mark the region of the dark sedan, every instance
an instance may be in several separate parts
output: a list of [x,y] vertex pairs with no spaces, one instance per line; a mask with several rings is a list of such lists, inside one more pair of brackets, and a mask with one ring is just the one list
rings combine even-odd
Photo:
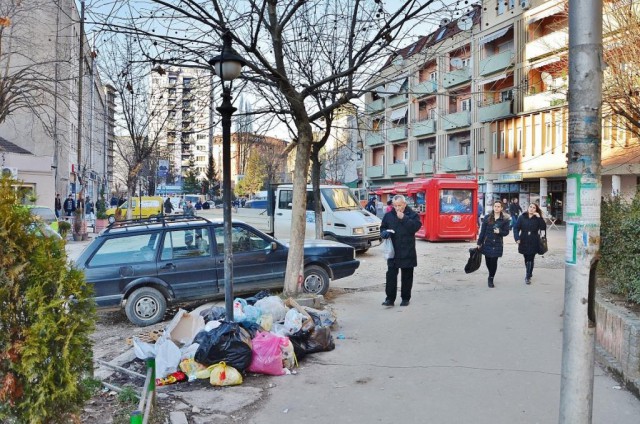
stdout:
[[[123,307],[130,321],[139,326],[151,325],[162,320],[168,303],[224,297],[224,241],[222,220],[211,221],[201,217],[189,218],[171,218],[151,222],[143,221],[119,222],[105,230],[86,248],[76,262],[77,266],[84,271],[88,282],[93,284],[97,303],[101,307]],[[265,289],[282,289],[288,252],[288,246],[244,223],[234,221],[232,231],[234,294],[250,293]],[[359,266],[353,247],[335,242],[323,240],[310,240],[305,242],[303,292],[325,294],[328,290],[330,281],[352,275]]]

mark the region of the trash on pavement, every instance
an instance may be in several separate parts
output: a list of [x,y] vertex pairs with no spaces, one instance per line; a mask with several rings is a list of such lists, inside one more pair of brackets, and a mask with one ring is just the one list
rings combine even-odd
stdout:
[[183,372],[179,371],[176,371],[163,378],[156,378],[156,386],[163,386],[177,383],[178,382],[182,382],[187,380],[187,376]]
[[301,330],[295,334],[288,336],[293,345],[296,357],[301,358],[308,354],[325,351],[330,351],[336,348],[331,334],[331,330],[327,327],[316,326],[309,330]]
[[174,342],[166,338],[161,338],[156,344],[155,351],[156,377],[163,378],[175,371],[176,371],[179,365],[181,357],[181,352]]
[[224,386],[237,385],[242,384],[243,380],[240,372],[231,366],[227,365],[225,362],[221,362],[211,367],[210,384],[216,386]]
[[259,332],[252,341],[252,361],[247,371],[258,373],[272,375],[282,375],[286,373],[283,363],[283,357],[281,345],[289,344],[288,339],[276,335],[268,332]]
[[332,327],[336,323],[337,319],[333,311],[327,310],[319,310],[314,308],[308,307],[304,307],[304,309],[312,318],[315,325],[319,325],[325,327]]
[[231,322],[223,321],[220,326],[208,332],[203,331],[198,334],[194,341],[200,345],[195,355],[194,359],[198,362],[205,365],[211,365],[223,361],[240,371],[244,372],[251,362],[251,339],[249,333],[236,322]]
[[277,296],[271,296],[258,300],[254,305],[259,308],[262,312],[262,314],[270,314],[273,318],[273,322],[278,322],[284,320],[287,310],[286,306],[281,298]]
[[187,346],[191,344],[198,333],[204,329],[205,321],[203,317],[189,313],[183,309],[179,309],[178,313],[174,317],[171,322],[167,326],[165,332],[174,343],[179,346]]

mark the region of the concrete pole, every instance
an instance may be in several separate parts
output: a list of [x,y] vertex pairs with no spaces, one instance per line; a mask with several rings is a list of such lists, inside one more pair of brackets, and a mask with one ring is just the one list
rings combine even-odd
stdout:
[[548,207],[547,203],[548,191],[548,182],[546,178],[540,178],[540,206],[545,217],[546,216],[548,215]]
[[563,325],[563,346],[559,424],[590,424],[592,419],[595,338],[596,323],[594,305],[595,301],[596,269],[599,252],[601,184],[601,123],[602,89],[602,0],[569,0],[569,142],[566,213],[567,229],[567,249],[565,259],[565,291]]
[[621,179],[620,175],[612,175],[612,186],[611,195],[613,196],[617,196],[620,194],[621,190]]

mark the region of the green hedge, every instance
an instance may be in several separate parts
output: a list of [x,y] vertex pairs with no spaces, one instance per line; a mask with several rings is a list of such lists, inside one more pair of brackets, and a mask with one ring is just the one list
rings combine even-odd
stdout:
[[59,423],[78,422],[78,413],[90,393],[81,382],[92,373],[92,345],[89,337],[95,326],[95,306],[90,288],[86,283],[82,272],[68,266],[64,240],[44,237],[29,228],[33,220],[27,209],[17,204],[10,179],[0,177],[0,423]]
[[601,257],[599,268],[600,274],[610,283],[609,287],[612,292],[622,295],[629,301],[640,304],[640,192],[630,202],[617,196],[604,200],[601,209],[601,245],[600,249]]

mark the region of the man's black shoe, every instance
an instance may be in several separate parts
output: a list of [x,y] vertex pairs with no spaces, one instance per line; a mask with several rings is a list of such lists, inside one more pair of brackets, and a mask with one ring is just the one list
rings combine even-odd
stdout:
[[394,306],[394,302],[391,301],[387,299],[381,304],[384,306]]
[[400,304],[400,306],[407,306],[409,305],[409,301],[407,300],[403,300]]

